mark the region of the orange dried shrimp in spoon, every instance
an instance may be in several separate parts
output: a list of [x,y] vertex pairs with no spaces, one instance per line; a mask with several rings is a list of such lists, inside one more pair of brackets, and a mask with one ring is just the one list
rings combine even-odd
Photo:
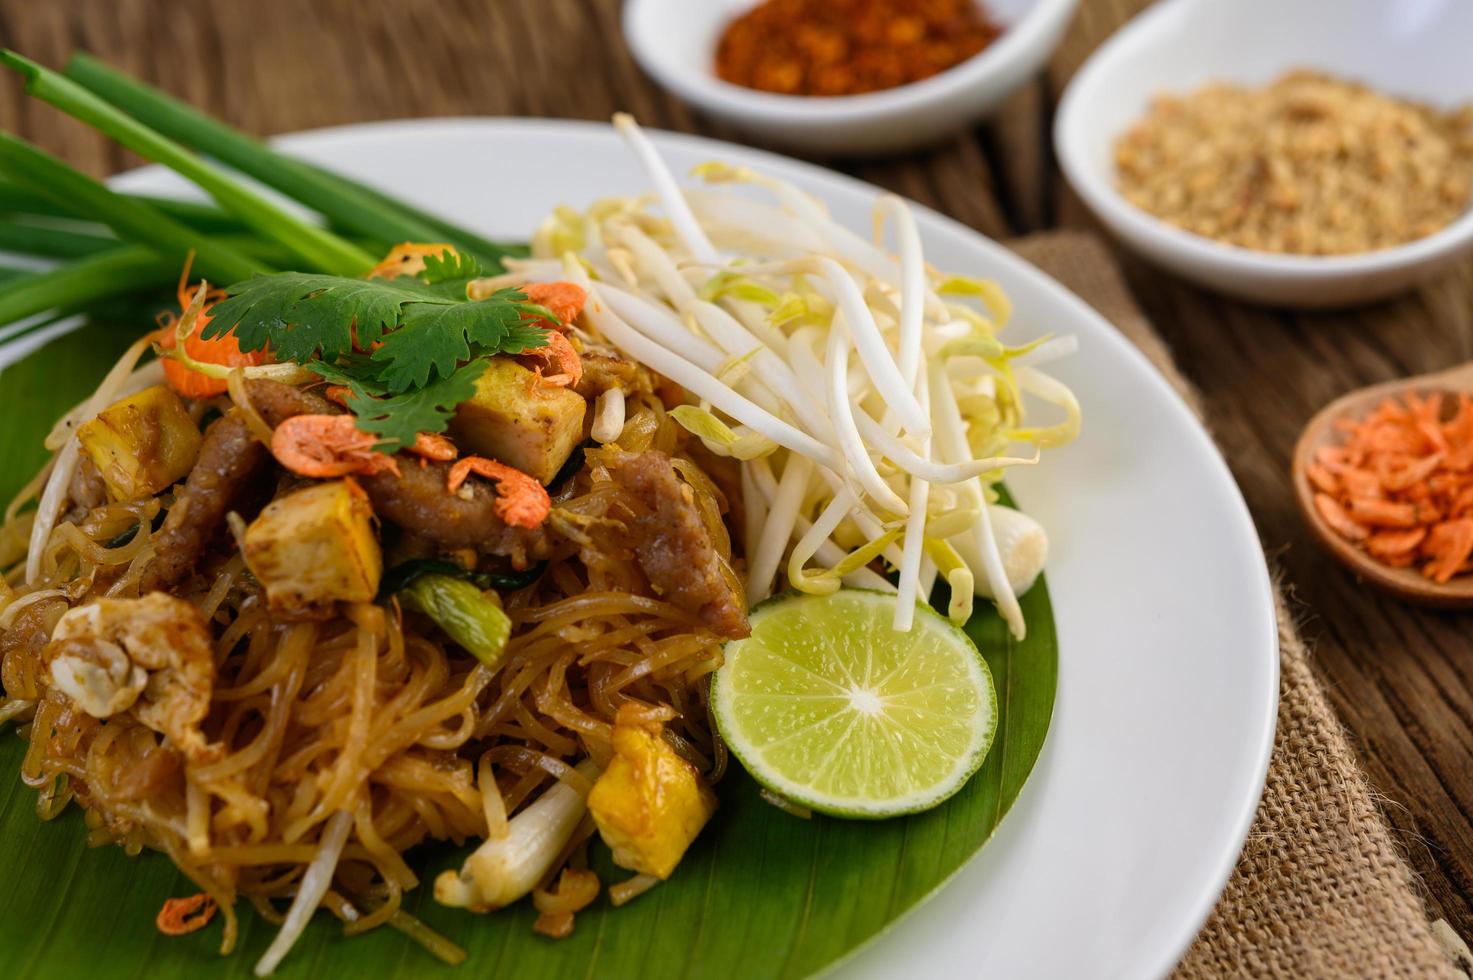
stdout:
[[1440,584],[1473,570],[1473,435],[1473,399],[1460,393],[1451,417],[1443,422],[1444,396],[1435,393],[1424,399],[1409,393],[1402,400],[1388,399],[1362,420],[1338,419],[1335,427],[1346,435],[1342,445],[1320,447],[1305,473],[1315,490],[1315,509],[1331,528],[1378,560],[1393,567],[1418,567],[1424,576]]

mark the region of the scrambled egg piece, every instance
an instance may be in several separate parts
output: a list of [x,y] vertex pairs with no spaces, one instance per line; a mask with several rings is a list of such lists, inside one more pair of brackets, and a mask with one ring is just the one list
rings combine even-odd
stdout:
[[606,844],[611,848],[616,865],[664,879],[672,873],[690,844],[716,809],[716,800],[692,765],[680,757],[662,737],[660,723],[645,721],[635,705],[621,707],[614,729],[614,757],[589,794],[587,805]]
[[161,733],[190,758],[206,758],[214,754],[199,727],[208,711],[215,672],[211,637],[197,609],[188,602],[157,592],[135,599],[106,598],[68,611],[57,623],[46,652],[53,683],[87,714],[103,719],[130,709],[140,722]]

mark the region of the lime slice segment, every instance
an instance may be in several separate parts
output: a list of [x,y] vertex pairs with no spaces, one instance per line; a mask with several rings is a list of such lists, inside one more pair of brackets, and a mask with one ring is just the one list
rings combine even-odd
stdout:
[[751,636],[725,645],[725,663],[716,673],[711,691],[715,718],[722,737],[750,774],[768,790],[825,814],[855,818],[882,818],[929,809],[954,794],[981,764],[993,740],[997,714],[995,690],[988,666],[965,633],[927,607],[919,607],[910,633],[892,630],[896,598],[888,593],[842,589],[828,596],[786,594],[759,604],[751,610]]

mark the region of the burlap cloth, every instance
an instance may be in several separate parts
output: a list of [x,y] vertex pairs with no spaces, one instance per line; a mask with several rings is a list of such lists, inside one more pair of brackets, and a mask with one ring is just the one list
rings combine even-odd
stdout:
[[[1281,667],[1280,697],[1275,742],[1262,800],[1241,857],[1214,912],[1176,970],[1176,978],[1261,977],[1326,978],[1355,977],[1463,977],[1449,956],[1447,941],[1435,935],[1407,864],[1400,856],[1310,662],[1310,654],[1277,595]],[[1014,243],[1014,249],[1082,297],[1134,342],[1200,415],[1200,399],[1174,365],[1170,353],[1134,301],[1108,250],[1091,235],[1065,232],[1034,236]]]

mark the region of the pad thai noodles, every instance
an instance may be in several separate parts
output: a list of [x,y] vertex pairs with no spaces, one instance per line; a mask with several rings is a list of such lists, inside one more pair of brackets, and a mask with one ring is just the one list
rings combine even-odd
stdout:
[[[669,877],[712,815],[727,756],[708,714],[708,689],[725,641],[747,635],[749,606],[784,588],[824,594],[849,584],[895,595],[894,629],[903,631],[939,581],[949,586],[951,618],[964,623],[977,597],[993,601],[1015,635],[1026,630],[1017,601],[1042,568],[1047,538],[1033,520],[996,502],[995,480],[1078,431],[1078,405],[1041,366],[1072,349],[1066,338],[1009,348],[996,338],[1010,314],[1005,294],[990,281],[942,275],[924,263],[913,215],[897,198],[880,199],[873,240],[835,223],[818,202],[787,182],[717,163],[698,171],[706,186],[682,190],[630,119],[617,123],[652,179],[653,194],[557,211],[538,230],[530,257],[481,270],[438,242],[400,244],[349,294],[325,276],[214,285],[184,274],[175,311],[131,346],[84,402],[57,422],[45,443],[54,456],[7,508],[0,534],[0,714],[29,740],[20,774],[46,820],[78,804],[92,844],[164,851],[199,890],[160,909],[157,928],[175,935],[223,918],[222,953],[235,946],[242,899],[280,930],[256,971],[269,974],[320,909],[354,933],[390,925],[452,962],[464,954],[402,909],[404,894],[425,884],[442,903],[484,913],[531,896],[540,933],[563,937],[603,889],[619,905]],[[475,845],[462,868],[423,883],[408,852],[426,840]],[[485,315],[442,354],[399,342],[460,315]],[[627,877],[602,883],[589,866],[589,848],[607,845]],[[1051,425],[1025,425],[1024,396],[1057,406]],[[308,329],[338,314],[341,344]],[[382,294],[392,307],[381,325],[367,304]]]

